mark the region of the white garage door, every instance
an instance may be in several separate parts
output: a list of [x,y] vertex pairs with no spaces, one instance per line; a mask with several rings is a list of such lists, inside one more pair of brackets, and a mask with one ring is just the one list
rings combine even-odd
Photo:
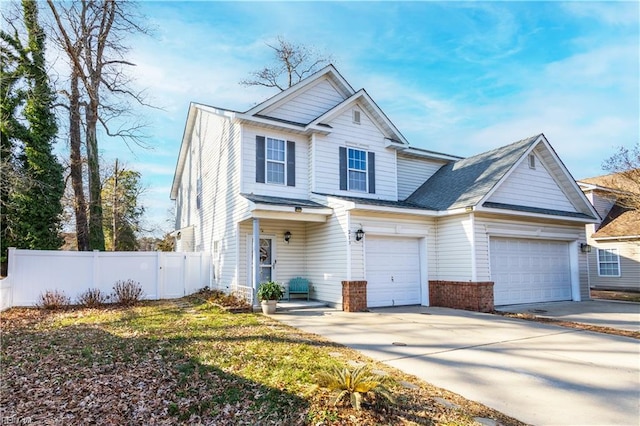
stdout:
[[501,305],[555,301],[571,300],[571,286],[570,273],[569,246],[567,242],[541,240],[506,238],[491,238],[491,273],[494,284],[494,305]]
[[367,307],[376,307],[406,305],[420,304],[420,264],[418,239],[412,238],[366,236],[366,269],[367,291]]

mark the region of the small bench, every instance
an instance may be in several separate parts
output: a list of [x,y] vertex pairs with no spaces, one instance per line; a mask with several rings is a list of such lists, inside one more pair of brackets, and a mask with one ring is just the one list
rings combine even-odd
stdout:
[[309,280],[301,277],[297,277],[290,280],[289,283],[287,293],[287,300],[290,300],[292,294],[306,294],[307,298],[307,301],[309,301],[309,289],[310,285]]

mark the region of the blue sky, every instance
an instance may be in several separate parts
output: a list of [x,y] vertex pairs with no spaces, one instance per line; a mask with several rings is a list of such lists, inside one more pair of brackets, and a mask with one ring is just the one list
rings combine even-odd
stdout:
[[156,30],[153,37],[133,37],[130,59],[137,64],[135,71],[139,86],[146,88],[150,101],[164,109],[143,111],[151,125],[147,131],[153,150],[134,149],[132,153],[119,143],[103,144],[103,158],[119,158],[142,173],[148,189],[145,199],[149,222],[160,230],[168,230],[167,211],[171,206],[169,192],[190,101],[244,111],[277,92],[263,88],[246,88],[238,84],[248,73],[272,62],[271,51],[266,45],[280,35],[291,42],[305,44],[333,57],[334,65],[356,90],[363,87],[414,146],[466,157],[543,132],[576,179],[602,174],[601,163],[619,146],[631,147],[640,140],[639,82],[640,78],[639,2],[225,2],[191,1],[187,2],[143,2],[140,7]]

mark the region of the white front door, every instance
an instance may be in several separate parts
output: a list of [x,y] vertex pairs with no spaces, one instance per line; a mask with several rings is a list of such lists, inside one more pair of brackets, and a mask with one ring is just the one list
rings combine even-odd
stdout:
[[275,256],[275,248],[274,239],[270,237],[260,237],[260,283],[271,281],[275,281],[275,267],[276,263]]

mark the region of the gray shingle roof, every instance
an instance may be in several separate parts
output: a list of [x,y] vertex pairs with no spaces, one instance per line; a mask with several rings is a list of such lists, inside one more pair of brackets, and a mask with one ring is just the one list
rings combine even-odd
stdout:
[[290,206],[295,207],[326,208],[324,205],[317,203],[313,201],[301,199],[295,199],[280,197],[250,194],[242,194],[240,195],[252,202],[256,203],[273,205]]
[[500,203],[490,202],[484,202],[483,207],[509,210],[525,212],[542,214],[555,216],[574,217],[576,218],[593,219],[593,217],[584,213],[576,212],[563,211],[551,209],[534,207]]
[[321,193],[314,193],[315,194],[323,196],[328,196],[364,205],[380,206],[385,207],[393,207],[400,208],[417,209],[424,210],[424,207],[405,201],[396,201],[365,198]]
[[542,135],[536,135],[499,148],[454,162],[445,165],[405,200],[408,202],[429,209],[439,211],[477,205],[482,198],[490,191],[538,139]]

